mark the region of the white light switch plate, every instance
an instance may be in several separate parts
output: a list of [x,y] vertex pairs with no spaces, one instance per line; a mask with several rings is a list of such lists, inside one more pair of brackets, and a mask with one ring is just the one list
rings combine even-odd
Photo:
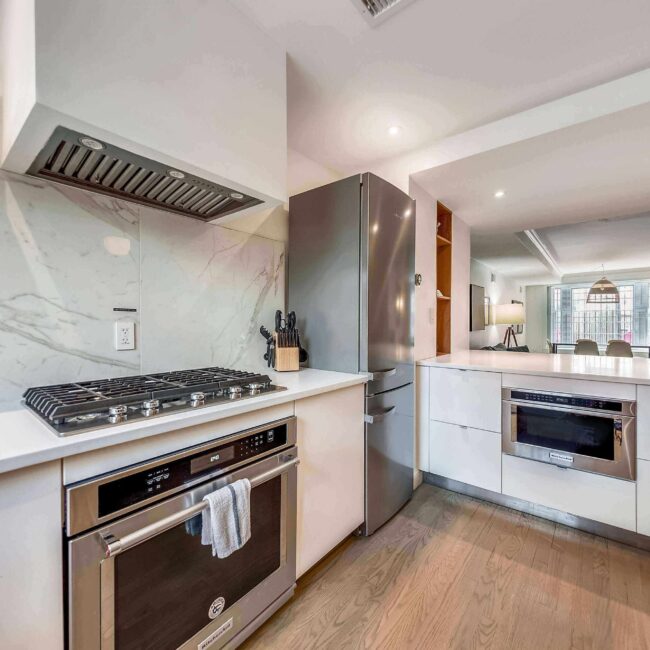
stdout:
[[115,350],[119,351],[126,350],[131,350],[135,349],[135,324],[133,321],[123,320],[119,320],[115,322]]

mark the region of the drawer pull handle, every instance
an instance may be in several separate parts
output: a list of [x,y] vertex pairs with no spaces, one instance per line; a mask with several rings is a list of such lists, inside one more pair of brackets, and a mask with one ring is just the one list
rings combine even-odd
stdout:
[[396,410],[396,406],[393,406],[388,409],[382,412],[371,414],[364,414],[364,422],[370,424],[374,424],[382,421],[389,415],[393,414]]

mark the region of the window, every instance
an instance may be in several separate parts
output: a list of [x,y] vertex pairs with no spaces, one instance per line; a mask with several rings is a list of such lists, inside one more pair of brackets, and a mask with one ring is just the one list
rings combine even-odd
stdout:
[[650,345],[650,338],[648,334],[650,317],[649,304],[649,293],[650,281],[629,281],[617,285],[620,297],[620,303],[587,303],[587,296],[591,285],[557,285],[549,288],[549,337],[553,343],[573,343],[578,339],[591,339],[602,345],[613,339],[623,339],[634,345],[645,346]]

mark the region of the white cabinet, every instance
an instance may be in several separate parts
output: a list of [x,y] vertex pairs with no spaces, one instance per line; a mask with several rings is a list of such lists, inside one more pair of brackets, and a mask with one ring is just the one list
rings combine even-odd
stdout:
[[429,441],[429,472],[458,481],[499,493],[501,492],[501,438],[499,433],[435,421],[431,421]]
[[46,648],[50,650],[62,650],[64,646],[63,631],[64,612],[63,601],[62,524],[61,463],[56,461],[0,475],[0,522],[2,526],[2,540],[0,544],[0,602],[2,606],[0,617],[0,648],[11,649]]
[[496,432],[501,432],[501,373],[430,367],[430,419]]
[[638,460],[637,467],[637,532],[645,535],[650,536],[650,460]]
[[570,469],[559,468],[553,465],[511,456],[503,454],[502,463],[503,473],[502,478],[503,494],[511,496],[575,515],[634,531],[636,530],[636,484],[632,482]]
[[300,400],[295,403],[295,411],[298,421],[298,454],[300,461],[298,468],[297,565],[297,573],[299,577],[364,522],[364,385],[359,385]]
[[650,386],[642,385],[638,385],[637,390],[637,457],[643,459],[650,461]]
[[415,467],[422,471],[429,472],[429,368],[424,366],[418,366],[416,369],[416,434],[415,457]]

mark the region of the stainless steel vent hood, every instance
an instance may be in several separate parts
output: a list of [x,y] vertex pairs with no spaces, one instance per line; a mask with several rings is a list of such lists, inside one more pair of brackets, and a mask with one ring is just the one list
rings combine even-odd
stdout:
[[[204,221],[226,222],[283,204],[287,200],[286,53],[233,3],[225,0],[171,2],[120,0],[0,0],[0,85],[2,128],[0,143],[0,167],[13,172],[38,176],[178,213]],[[215,38],[215,25],[219,25],[219,38]]]
[[181,214],[205,221],[210,221],[259,204],[261,200],[226,187],[138,155],[83,134],[58,126],[28,170],[28,174],[66,183]]

